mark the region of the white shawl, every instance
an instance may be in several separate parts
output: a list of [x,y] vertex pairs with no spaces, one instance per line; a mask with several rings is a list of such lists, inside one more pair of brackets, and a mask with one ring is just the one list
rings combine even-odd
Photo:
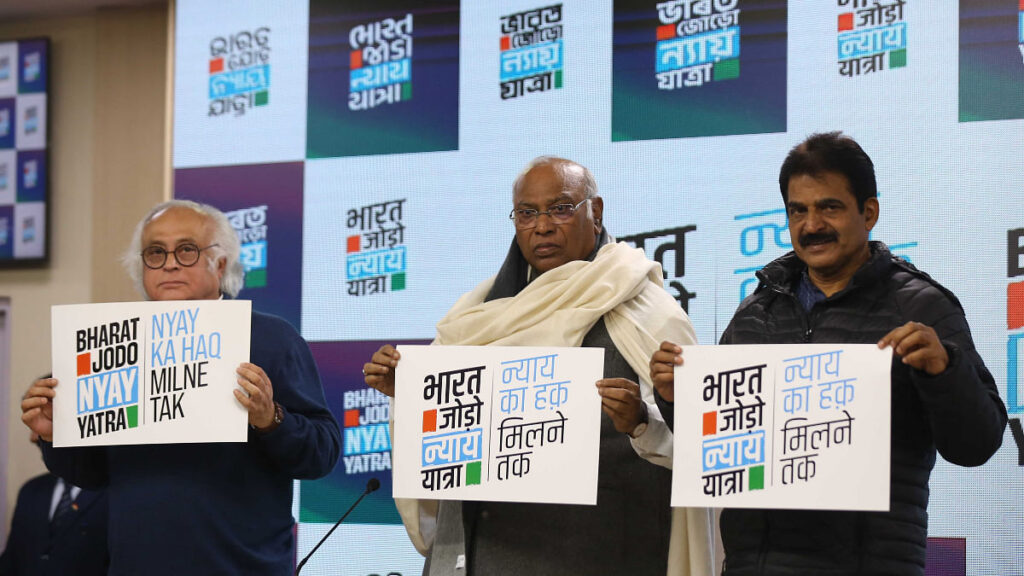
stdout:
[[[649,374],[649,358],[664,339],[683,345],[696,343],[695,332],[679,304],[663,289],[661,265],[647,259],[643,251],[623,243],[609,243],[602,247],[593,261],[572,261],[542,274],[513,297],[484,301],[495,281],[492,277],[461,297],[437,326],[435,345],[578,346],[595,323],[603,316],[610,338],[639,378],[642,396],[647,405],[649,424],[646,433],[630,441],[638,454],[652,462],[671,468],[672,435],[654,402],[653,387]],[[711,576],[713,561],[713,517],[710,510],[676,508],[673,513],[668,576]],[[425,555],[433,542],[437,510],[437,501],[395,499],[412,543]]]

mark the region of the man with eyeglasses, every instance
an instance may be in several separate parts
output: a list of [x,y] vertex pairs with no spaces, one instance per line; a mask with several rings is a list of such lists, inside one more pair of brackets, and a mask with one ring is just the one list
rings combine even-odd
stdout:
[[[40,437],[46,466],[54,473],[83,488],[109,487],[110,513],[109,524],[110,574],[180,575],[265,574],[292,574],[295,550],[291,512],[293,480],[323,477],[333,468],[340,454],[340,430],[326,404],[319,374],[306,342],[284,319],[252,311],[250,360],[237,368],[236,400],[247,410],[250,430],[247,443],[209,443],[70,448],[52,448],[52,399],[61,391],[53,378],[37,379],[22,403],[22,421]],[[180,200],[159,204],[139,223],[123,262],[141,294],[151,300],[209,300],[236,296],[243,284],[239,238],[223,213],[211,206]]]
[[[891,403],[890,504],[888,512],[727,508],[721,513],[721,535],[725,551],[723,576],[787,576],[796,574],[924,576],[927,554],[929,478],[939,452],[948,462],[962,466],[980,466],[1000,447],[1008,417],[993,378],[976,349],[962,307],[955,295],[910,263],[892,254],[884,243],[869,240],[880,214],[874,164],[858,143],[839,132],[813,134],[790,150],[779,172],[779,187],[786,211],[793,250],[758,270],[759,287],[741,303],[722,335],[720,344],[872,343],[892,348]],[[659,405],[671,421],[675,396],[674,367],[683,363],[682,349],[667,341],[652,357],[650,367]]]
[[[483,502],[396,501],[412,541],[429,558],[423,574],[468,574],[472,576],[594,574],[663,576],[667,574],[710,575],[710,522],[705,510],[680,511],[675,521],[669,503],[671,472],[642,459],[638,453],[664,464],[672,438],[654,403],[653,390],[648,374],[648,360],[665,333],[694,343],[694,331],[678,303],[663,289],[661,268],[640,250],[615,242],[602,223],[604,205],[591,172],[577,163],[560,158],[540,157],[531,162],[513,185],[511,220],[516,234],[499,273],[462,297],[438,324],[435,345],[506,345],[603,347],[605,351],[604,378],[595,384],[603,405],[597,506]],[[366,384],[392,397],[395,393],[394,373],[400,358],[393,345],[381,347],[364,366]],[[668,567],[670,544],[681,547]]]

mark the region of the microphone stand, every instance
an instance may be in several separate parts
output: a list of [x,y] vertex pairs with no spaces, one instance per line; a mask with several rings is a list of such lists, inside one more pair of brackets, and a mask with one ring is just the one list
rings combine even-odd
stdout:
[[380,487],[380,481],[376,478],[371,478],[367,483],[366,489],[359,497],[333,526],[324,537],[323,536],[313,549],[299,562],[296,568],[295,576],[298,576],[300,571],[310,558],[329,537],[342,522],[355,508],[362,500],[366,496]]

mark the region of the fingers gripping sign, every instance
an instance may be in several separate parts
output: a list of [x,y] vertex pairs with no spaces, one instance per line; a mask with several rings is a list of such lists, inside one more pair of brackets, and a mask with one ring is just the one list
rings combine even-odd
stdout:
[[31,431],[47,442],[52,442],[53,426],[53,400],[56,394],[55,388],[59,382],[53,378],[43,378],[35,381],[24,396],[21,403],[22,414],[21,419]]
[[258,429],[268,429],[275,423],[276,407],[273,398],[273,389],[271,381],[262,368],[254,364],[246,362],[239,365],[236,371],[237,381],[241,389],[234,390],[234,395],[239,402],[248,412],[248,418],[249,424]]
[[601,397],[602,409],[612,420],[617,431],[632,435],[639,424],[646,420],[646,405],[642,399],[639,385],[633,381],[622,378],[611,378],[596,381],[596,385]]
[[400,358],[398,351],[391,345],[384,345],[375,352],[369,362],[364,364],[363,369],[364,381],[368,386],[377,390],[390,397],[395,397],[395,377],[394,372]]
[[945,371],[949,363],[948,352],[933,328],[924,324],[911,321],[889,332],[878,343],[879,348],[892,347],[894,353],[901,357],[903,363],[933,376]]
[[650,376],[656,391],[662,398],[670,402],[674,402],[674,367],[683,364],[682,351],[681,347],[669,341],[663,341],[658,349],[652,356],[649,364],[650,368]]

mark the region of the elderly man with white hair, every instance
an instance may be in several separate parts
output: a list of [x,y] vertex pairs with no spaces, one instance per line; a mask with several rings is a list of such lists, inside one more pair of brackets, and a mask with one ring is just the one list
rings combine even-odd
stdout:
[[[592,389],[578,388],[573,394],[599,394],[602,408],[597,506],[497,502],[400,500],[397,504],[412,542],[428,559],[423,576],[560,576],[566,574],[708,576],[711,572],[711,519],[706,509],[670,509],[671,472],[653,463],[667,465],[673,437],[655,405],[647,363],[663,335],[672,334],[682,342],[695,343],[695,334],[685,313],[663,287],[661,265],[646,258],[643,251],[615,241],[603,224],[605,206],[591,171],[571,160],[545,156],[533,159],[512,185],[510,220],[515,234],[499,272],[462,296],[437,326],[436,345],[569,346],[598,347],[605,349],[603,376]],[[400,355],[392,345],[384,345],[363,365],[366,385],[393,397]]]
[[[110,500],[110,575],[292,574],[295,548],[291,510],[293,480],[317,478],[330,473],[340,454],[340,433],[337,422],[327,408],[319,375],[306,341],[284,319],[252,311],[250,361],[238,366],[235,398],[247,410],[250,430],[247,443],[165,444],[78,448],[53,448],[52,400],[61,390],[54,378],[37,379],[22,402],[22,421],[40,437],[46,464],[52,472],[83,488],[108,487]],[[236,296],[243,283],[239,238],[222,212],[208,205],[178,200],[157,205],[138,225],[123,262],[143,296],[152,300],[207,300]]]

